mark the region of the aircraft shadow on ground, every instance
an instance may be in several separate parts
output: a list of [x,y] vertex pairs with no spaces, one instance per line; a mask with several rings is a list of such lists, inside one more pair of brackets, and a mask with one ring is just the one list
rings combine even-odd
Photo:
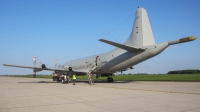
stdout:
[[56,83],[58,82],[48,81],[36,81],[32,82],[17,82],[20,83]]
[[[95,80],[94,83],[129,83],[134,81],[117,81],[109,82],[102,80]],[[54,81],[35,81],[33,82],[17,82],[20,83],[61,83],[61,81],[58,82]],[[87,83],[88,85],[88,81],[86,80],[77,80],[76,83]],[[73,83],[71,80],[69,83]]]
[[[134,81],[118,81],[108,82],[104,80],[95,80],[94,83],[129,83]],[[88,83],[88,81],[86,80],[80,80],[76,81],[76,83]]]

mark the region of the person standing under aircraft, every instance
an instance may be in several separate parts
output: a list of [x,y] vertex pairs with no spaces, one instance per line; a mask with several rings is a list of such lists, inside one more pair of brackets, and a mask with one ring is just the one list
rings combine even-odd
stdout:
[[75,85],[76,78],[76,74],[74,72],[73,77],[73,85]]

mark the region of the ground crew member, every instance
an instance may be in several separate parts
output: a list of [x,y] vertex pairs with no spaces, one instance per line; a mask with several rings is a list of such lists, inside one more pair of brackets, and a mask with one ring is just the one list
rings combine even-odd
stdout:
[[70,68],[69,66],[69,73],[68,71],[69,81],[72,81],[70,80],[74,79],[72,78],[74,73],[71,66]]
[[75,85],[76,78],[76,74],[74,72],[73,77],[73,85]]

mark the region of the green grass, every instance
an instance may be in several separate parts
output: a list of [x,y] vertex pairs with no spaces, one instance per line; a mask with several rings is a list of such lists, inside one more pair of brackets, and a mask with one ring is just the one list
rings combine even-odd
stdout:
[[[194,82],[200,82],[200,74],[165,74],[161,75],[117,75],[113,77],[115,79],[113,80],[122,81],[177,81]],[[34,76],[30,75],[12,75],[15,77],[20,77],[31,78]],[[35,77],[40,78],[52,78],[52,76],[50,75],[38,75]],[[87,80],[87,76],[77,76],[77,79],[82,79]],[[106,77],[102,77],[98,78],[98,80],[105,80],[108,78]],[[94,75],[94,79],[97,80],[95,76]]]
[[172,74],[168,75],[169,74],[165,75],[124,75],[126,76],[122,75],[116,76],[115,75],[114,80],[124,80],[139,81],[191,81],[200,82],[200,74]]

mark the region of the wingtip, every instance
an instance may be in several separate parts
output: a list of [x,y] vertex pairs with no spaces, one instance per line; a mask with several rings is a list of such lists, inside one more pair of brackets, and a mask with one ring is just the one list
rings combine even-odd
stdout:
[[99,41],[103,42],[105,40],[103,39],[99,39]]
[[190,36],[188,39],[191,41],[198,39],[195,37],[197,36]]

